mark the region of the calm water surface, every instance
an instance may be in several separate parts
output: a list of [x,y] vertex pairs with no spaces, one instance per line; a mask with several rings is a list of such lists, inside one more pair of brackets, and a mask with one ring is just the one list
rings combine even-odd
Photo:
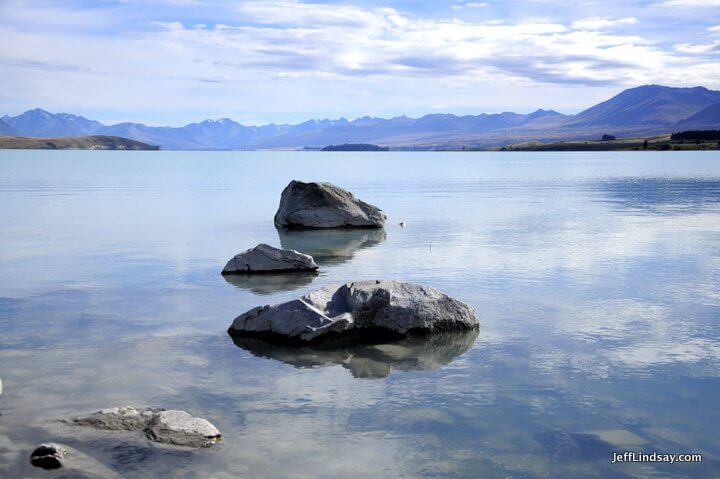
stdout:
[[[0,398],[0,477],[54,477],[26,465],[30,450],[41,441],[57,440],[82,452],[100,475],[116,477],[248,478],[665,477],[716,477],[720,475],[720,159],[718,152],[547,153],[486,153],[84,152],[0,151],[0,372],[5,390]],[[233,341],[225,332],[235,316],[254,306],[288,300],[329,283],[380,278],[426,283],[475,306],[482,324],[479,332],[334,351],[274,347],[259,341]],[[212,421],[223,433],[222,441],[206,451],[171,450],[118,433],[101,440],[63,435],[53,425],[55,419],[122,404],[182,409]],[[272,222],[282,188],[293,178],[331,181],[382,207],[390,215],[385,231],[278,233]],[[260,242],[314,253],[322,271],[319,276],[239,277],[227,281],[218,273],[231,256]],[[613,450],[668,453],[702,452],[702,464],[610,464]]]

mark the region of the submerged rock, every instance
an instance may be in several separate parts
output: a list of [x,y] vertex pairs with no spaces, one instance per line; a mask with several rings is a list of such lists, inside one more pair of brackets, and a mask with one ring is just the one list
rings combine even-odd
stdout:
[[156,442],[192,447],[210,447],[220,438],[221,434],[210,422],[204,419],[194,417],[183,411],[146,408],[137,409],[130,406],[120,406],[113,408],[106,409],[90,414],[76,417],[66,422],[72,425],[92,427],[96,429],[118,431],[142,431],[147,438]]
[[191,415],[183,411],[162,411],[154,416],[145,429],[147,436],[154,441],[159,442],[191,447],[211,447],[220,437],[220,433],[218,429],[205,419],[192,417]]
[[360,227],[379,228],[383,227],[387,217],[381,209],[360,200],[348,191],[329,183],[303,182],[292,180],[282,192],[279,207],[274,219],[275,225],[280,227],[295,228],[327,228]]
[[386,336],[395,337],[410,334],[473,329],[479,326],[473,307],[452,298],[429,286],[401,282],[376,280],[348,283],[341,286],[327,286],[298,299],[272,306],[256,307],[237,317],[228,331],[231,336],[253,335],[273,337],[293,341],[305,342],[323,339],[337,339],[341,338],[366,340]]
[[31,454],[30,459],[30,463],[34,466],[45,469],[60,469],[64,464],[64,457],[67,453],[65,449],[53,443],[45,443],[38,446]]
[[223,269],[222,274],[231,274],[242,273],[246,274],[259,273],[272,273],[306,271],[316,271],[318,266],[310,255],[300,253],[294,250],[286,250],[280,249],[264,244],[260,244],[237,255],[230,260]]
[[550,456],[567,460],[580,458],[583,459],[598,459],[612,457],[612,452],[617,449],[593,434],[575,433],[568,433],[564,430],[559,428],[555,428],[536,434],[535,438]]

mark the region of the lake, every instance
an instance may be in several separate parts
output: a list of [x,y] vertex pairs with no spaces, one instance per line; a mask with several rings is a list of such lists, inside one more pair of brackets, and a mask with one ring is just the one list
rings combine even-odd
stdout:
[[[449,153],[176,152],[0,151],[0,374],[4,388],[0,401],[0,477],[54,477],[27,464],[30,451],[41,442],[57,441],[77,449],[120,477],[248,478],[707,477],[720,475],[720,169],[720,152]],[[292,299],[327,284],[381,278],[428,284],[474,306],[481,323],[480,331],[331,351],[278,347],[258,341],[234,341],[225,333],[235,317],[253,307]],[[212,421],[224,436],[209,450],[168,449],[118,433],[107,433],[103,440],[58,435],[52,424],[62,418],[123,404],[181,409]],[[272,223],[282,189],[292,179],[333,182],[385,210],[390,219],[383,231],[278,232]],[[312,253],[322,270],[319,275],[224,279],[219,273],[230,257],[261,242]],[[611,463],[613,452],[703,453],[700,464]]]

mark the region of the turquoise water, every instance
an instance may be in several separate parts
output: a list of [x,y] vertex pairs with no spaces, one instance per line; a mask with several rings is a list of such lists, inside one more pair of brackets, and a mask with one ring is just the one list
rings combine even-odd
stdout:
[[[4,388],[0,401],[0,477],[53,477],[26,465],[31,448],[44,441],[61,441],[90,456],[121,477],[251,478],[424,477],[710,477],[720,475],[720,411],[720,154],[714,152],[535,153],[90,152],[0,151],[0,374]],[[234,341],[225,333],[234,317],[255,306],[291,299],[326,284],[377,278],[426,283],[473,305],[482,324],[479,332],[334,351],[281,348],[259,342]],[[222,441],[206,451],[170,450],[114,433],[101,440],[58,436],[52,420],[122,404],[182,409],[212,421],[223,433]],[[281,190],[292,179],[332,181],[385,210],[389,217],[385,231],[282,233],[272,223]],[[219,273],[229,257],[260,242],[314,253],[321,268],[320,275],[224,279]],[[610,464],[613,452],[703,453],[701,464]]]

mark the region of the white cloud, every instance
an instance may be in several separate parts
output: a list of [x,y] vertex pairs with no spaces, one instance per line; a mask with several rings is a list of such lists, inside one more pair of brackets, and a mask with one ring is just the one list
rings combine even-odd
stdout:
[[49,29],[81,30],[90,31],[104,29],[110,29],[126,18],[121,8],[90,9],[77,7],[69,5],[55,5],[43,2],[23,2],[15,0],[6,0],[0,3],[0,16],[3,26],[13,25],[28,30],[38,27]]
[[637,24],[637,19],[630,17],[626,18],[612,19],[596,17],[591,17],[571,22],[571,28],[578,30],[605,30],[629,25]]
[[263,24],[277,24],[315,28],[327,27],[376,28],[386,26],[386,22],[392,23],[392,19],[399,17],[395,10],[387,8],[368,10],[353,6],[331,6],[323,4],[304,3],[297,0],[272,0],[263,2],[256,1],[244,2],[238,6],[238,10],[257,22]]
[[[176,43],[179,48],[191,46],[211,49],[203,57],[212,59],[214,69],[230,82],[240,73],[245,77],[250,70],[269,72],[296,78],[303,76],[405,76],[475,78],[498,75],[552,83],[634,83],[643,81],[642,77],[669,62],[666,54],[641,37],[615,35],[592,31],[602,25],[630,24],[634,19],[605,20],[591,19],[575,23],[573,32],[561,24],[538,21],[521,22],[514,25],[475,24],[458,21],[438,21],[408,18],[391,9],[360,10],[356,7],[328,7],[324,5],[292,2],[273,2],[268,4],[246,3],[241,10],[265,26],[187,28],[177,24],[165,24],[164,30],[155,34],[162,43]],[[300,8],[288,8],[290,4]]]
[[[179,107],[233,117],[238,110],[249,112],[257,120],[259,110],[287,111],[289,105],[322,114],[321,106],[348,115],[348,110],[337,111],[338,104],[367,111],[368,99],[402,114],[418,108],[418,96],[433,104],[474,106],[479,103],[504,102],[502,109],[514,107],[501,92],[574,85],[603,87],[651,83],[720,85],[720,65],[701,55],[689,56],[687,50],[700,47],[682,45],[672,50],[637,34],[620,34],[613,29],[634,24],[635,18],[586,18],[567,23],[545,19],[475,21],[427,18],[390,8],[367,8],[351,4],[331,5],[293,0],[239,2],[220,24],[166,14],[140,20],[131,16],[139,10],[95,10],[77,18],[71,8],[55,16],[58,6],[42,12],[19,3],[6,4],[2,13],[10,13],[0,29],[0,63],[5,71],[0,81],[0,99],[8,105],[31,103],[48,107],[61,101],[73,105],[107,105],[117,99],[118,106],[131,111],[156,104],[172,110]],[[104,26],[116,21],[137,29],[127,31],[117,28],[98,33],[81,26],[83,22]],[[486,2],[463,2],[462,6],[481,5]],[[493,93],[478,97],[477,90]],[[107,89],[113,88],[112,98],[108,98]],[[32,30],[25,27],[31,23],[38,27]],[[563,107],[560,101],[548,106]]]
[[489,6],[489,4],[485,2],[467,2],[469,3],[461,4],[456,4],[452,6],[452,9],[457,10],[459,10],[465,8],[484,8]]
[[654,6],[669,7],[679,7],[683,8],[694,7],[720,7],[720,0],[669,0],[652,5]]
[[720,41],[718,41],[708,44],[695,44],[687,43],[677,44],[673,46],[674,50],[682,53],[695,54],[720,53]]

